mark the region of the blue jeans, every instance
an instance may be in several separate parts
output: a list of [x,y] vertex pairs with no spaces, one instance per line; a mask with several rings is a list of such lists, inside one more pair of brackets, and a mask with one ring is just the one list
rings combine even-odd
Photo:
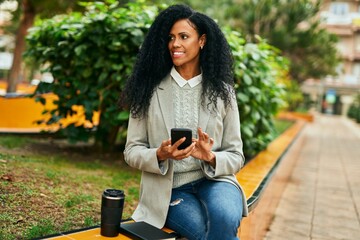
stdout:
[[202,179],[179,187],[172,190],[172,196],[165,226],[175,231],[190,240],[196,239],[207,240],[227,240],[238,239],[237,233],[242,217],[242,211],[243,207],[241,194],[239,189],[231,183],[225,182],[214,181]]

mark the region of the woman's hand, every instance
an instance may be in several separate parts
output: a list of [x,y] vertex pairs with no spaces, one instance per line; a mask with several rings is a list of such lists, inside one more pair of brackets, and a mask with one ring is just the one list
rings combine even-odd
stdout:
[[208,133],[203,132],[201,128],[198,128],[198,139],[194,140],[196,143],[194,151],[190,155],[195,158],[200,159],[208,163],[212,166],[215,167],[216,163],[216,160],[215,155],[211,150],[214,143],[214,139],[209,137]]
[[191,145],[184,149],[178,151],[178,147],[185,141],[185,137],[184,137],[175,142],[172,146],[171,143],[171,139],[170,139],[163,141],[159,148],[158,148],[156,152],[158,160],[159,161],[163,161],[170,158],[173,159],[177,160],[181,160],[190,156],[193,151],[195,147],[196,142],[193,142]]

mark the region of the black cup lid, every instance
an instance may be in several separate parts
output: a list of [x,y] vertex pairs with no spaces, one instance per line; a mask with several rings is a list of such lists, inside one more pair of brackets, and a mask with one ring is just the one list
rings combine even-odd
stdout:
[[124,196],[124,191],[115,189],[106,189],[103,194],[108,197],[119,197]]

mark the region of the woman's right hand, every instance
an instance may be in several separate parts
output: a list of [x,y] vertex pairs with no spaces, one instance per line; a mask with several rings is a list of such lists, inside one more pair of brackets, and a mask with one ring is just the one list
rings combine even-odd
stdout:
[[156,152],[158,160],[159,161],[163,161],[167,159],[181,160],[190,156],[192,153],[195,147],[196,142],[193,142],[191,145],[184,149],[180,150],[177,148],[185,141],[185,137],[184,137],[175,142],[172,146],[171,143],[171,139],[170,139],[163,141],[159,148],[158,148]]

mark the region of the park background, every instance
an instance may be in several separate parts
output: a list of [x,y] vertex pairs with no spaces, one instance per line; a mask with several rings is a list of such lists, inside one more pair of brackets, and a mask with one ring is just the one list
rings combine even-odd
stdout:
[[[28,97],[46,106],[48,93],[56,94],[55,108],[44,110],[45,117],[36,121],[47,126],[57,125],[57,131],[21,134],[10,134],[5,131],[0,137],[0,184],[1,224],[0,237],[5,239],[32,238],[83,227],[99,224],[100,194],[105,187],[125,188],[127,198],[125,217],[129,217],[136,205],[140,173],[127,167],[122,160],[122,151],[125,138],[128,115],[126,109],[117,108],[116,103],[124,82],[129,74],[137,52],[149,26],[157,12],[175,1],[130,1],[93,1],[81,3],[77,1],[1,1],[1,13],[10,16],[1,18],[1,81],[8,83],[1,93],[3,98]],[[355,1],[320,1],[262,1],[183,1],[199,11],[204,12],[218,21],[230,43],[235,60],[235,86],[242,124],[241,130],[244,141],[244,149],[248,162],[292,123],[278,119],[278,114],[285,111],[309,112],[316,111],[328,114],[346,115],[360,122],[359,87],[358,38],[357,33],[359,4]],[[20,84],[36,85],[34,94],[17,94]],[[63,122],[70,115],[77,114],[79,105],[82,109],[85,121]],[[8,113],[0,110],[0,118],[6,118]],[[10,57],[12,64],[4,62]]]

